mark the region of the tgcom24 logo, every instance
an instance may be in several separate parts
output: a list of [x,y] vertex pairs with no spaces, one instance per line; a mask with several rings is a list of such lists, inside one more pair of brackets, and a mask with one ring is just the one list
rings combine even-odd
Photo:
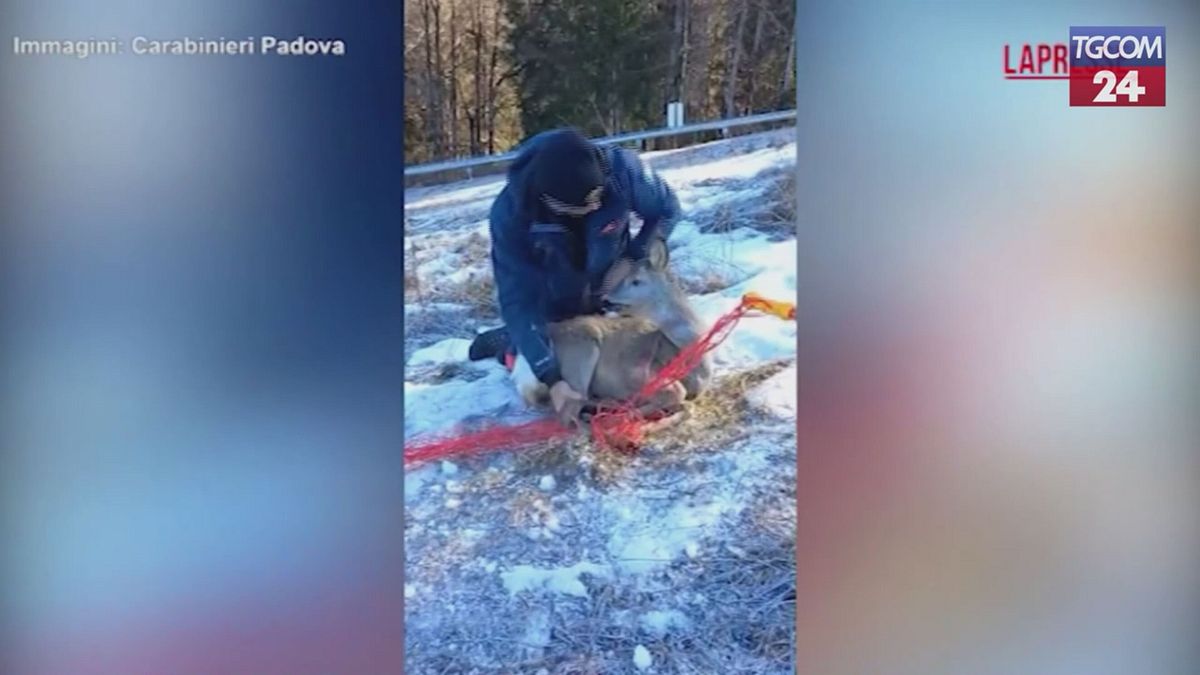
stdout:
[[1005,44],[1003,48],[1004,78],[1011,80],[1069,80],[1069,106],[1165,106],[1166,64],[1166,44],[1165,27],[1071,26],[1066,43],[1025,43],[1018,46]]

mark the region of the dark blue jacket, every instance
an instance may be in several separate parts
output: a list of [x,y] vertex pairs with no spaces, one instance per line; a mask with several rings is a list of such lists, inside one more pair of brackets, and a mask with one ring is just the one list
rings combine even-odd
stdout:
[[[582,218],[571,218],[550,214],[529,184],[531,160],[550,131],[532,137],[523,145],[508,172],[507,184],[493,203],[490,213],[492,259],[501,315],[516,350],[527,359],[538,379],[549,385],[561,379],[558,362],[547,338],[546,323],[600,311],[600,283],[618,257],[641,258],[651,237],[668,238],[680,211],[678,199],[669,186],[643,164],[636,154],[619,148],[599,147],[606,180],[600,209]],[[630,234],[629,213],[637,213],[644,223],[635,237]]]

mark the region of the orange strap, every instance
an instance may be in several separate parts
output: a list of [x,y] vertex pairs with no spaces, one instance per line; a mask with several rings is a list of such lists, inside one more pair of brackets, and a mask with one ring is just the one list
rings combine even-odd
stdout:
[[756,293],[751,292],[743,295],[742,302],[746,307],[764,312],[786,320],[795,320],[796,317],[794,304],[781,301],[770,300]]

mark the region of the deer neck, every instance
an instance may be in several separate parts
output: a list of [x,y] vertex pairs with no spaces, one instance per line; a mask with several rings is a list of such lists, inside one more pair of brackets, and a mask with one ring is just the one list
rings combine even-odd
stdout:
[[678,348],[682,348],[693,342],[701,336],[702,328],[699,319],[691,308],[682,292],[675,291],[669,294],[667,301],[648,309],[645,316],[656,325],[661,333]]

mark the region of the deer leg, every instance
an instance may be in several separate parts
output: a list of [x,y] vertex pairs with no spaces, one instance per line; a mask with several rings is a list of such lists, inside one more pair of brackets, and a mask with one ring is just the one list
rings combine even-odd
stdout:
[[658,433],[664,430],[675,426],[689,418],[688,412],[686,408],[682,408],[677,412],[656,421],[644,424],[642,428],[644,434],[649,435]]
[[590,340],[556,342],[555,347],[563,379],[573,389],[584,396],[587,400],[572,404],[570,411],[566,409],[559,412],[564,422],[579,420],[584,409],[590,402],[589,395],[597,364],[600,358],[600,349],[598,344]]
[[657,393],[648,401],[638,407],[638,411],[643,417],[652,419],[642,425],[642,432],[647,435],[657,433],[663,430],[674,426],[687,419],[687,412],[683,405],[687,392],[682,383],[675,382]]
[[702,361],[685,376],[680,381],[683,385],[686,391],[686,400],[693,400],[703,392],[706,388],[711,375],[711,370],[706,356]]
[[682,383],[676,381],[655,394],[646,402],[638,406],[638,411],[643,417],[660,414],[673,415],[683,410],[683,402],[686,398],[687,392]]

